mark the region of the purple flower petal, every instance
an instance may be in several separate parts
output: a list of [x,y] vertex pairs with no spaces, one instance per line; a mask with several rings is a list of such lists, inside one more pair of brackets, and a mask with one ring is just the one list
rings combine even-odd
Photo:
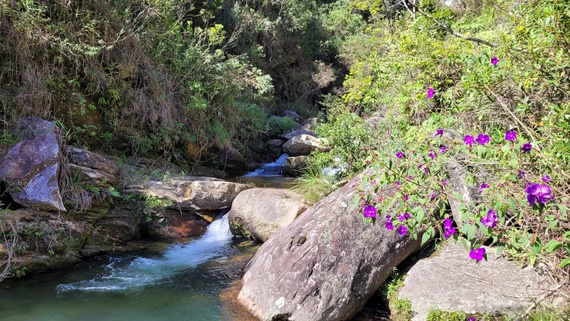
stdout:
[[406,235],[408,231],[407,227],[403,225],[402,225],[398,227],[397,232],[401,235]]
[[471,251],[470,254],[469,253],[471,259],[479,261],[483,260],[485,253],[485,248],[479,248]]
[[475,143],[474,137],[470,135],[466,135],[464,139],[464,143],[469,146],[470,146]]
[[488,135],[481,133],[480,133],[477,138],[476,140],[480,145],[484,145],[490,141],[490,137]]
[[387,221],[385,224],[386,229],[390,230],[394,230],[394,227],[392,221]]
[[447,149],[447,148],[446,146],[442,146],[438,149],[440,149],[440,153],[442,154],[446,153]]
[[404,155],[404,153],[400,151],[396,153],[396,157],[398,158],[402,158]]
[[532,144],[529,142],[525,143],[524,143],[521,148],[524,153],[526,153],[530,152],[532,148]]
[[427,93],[427,98],[429,99],[433,98],[435,94],[435,90],[432,88],[428,88]]
[[505,140],[510,141],[514,141],[516,138],[516,132],[514,131],[507,131],[505,134]]
[[443,129],[437,129],[435,134],[434,137],[441,136],[443,135],[444,131]]
[[372,205],[369,205],[364,208],[364,216],[368,218],[376,218],[377,216],[377,211],[376,207]]
[[485,226],[489,227],[490,228],[494,228],[496,225],[498,221],[498,218],[496,214],[493,210],[489,210],[487,216],[481,218],[481,223]]
[[492,57],[490,62],[495,66],[496,66],[499,61],[500,60],[496,57]]
[[542,181],[546,183],[548,183],[551,179],[549,175],[545,175],[547,176],[542,177]]

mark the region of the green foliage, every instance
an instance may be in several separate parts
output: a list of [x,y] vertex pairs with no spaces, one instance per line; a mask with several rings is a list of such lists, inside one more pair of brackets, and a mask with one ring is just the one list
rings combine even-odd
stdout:
[[428,321],[464,321],[468,319],[468,317],[465,313],[461,312],[455,312],[457,311],[450,312],[438,310],[432,310],[428,313],[427,320]]
[[398,272],[396,268],[394,268],[388,280],[382,285],[380,289],[387,298],[389,302],[390,314],[391,320],[400,321],[404,321],[409,320],[413,317],[413,313],[411,303],[408,299],[402,299],[398,297],[398,292],[400,288],[404,285],[404,276]]
[[268,136],[273,137],[278,134],[283,133],[287,133],[299,127],[299,124],[289,117],[269,117],[267,120]]

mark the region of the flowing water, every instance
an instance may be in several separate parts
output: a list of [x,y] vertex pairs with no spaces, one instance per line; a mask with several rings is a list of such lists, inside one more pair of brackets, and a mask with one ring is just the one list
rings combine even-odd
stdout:
[[243,264],[232,262],[232,258],[241,253],[234,245],[226,216],[210,224],[206,233],[200,238],[184,244],[173,245],[163,251],[103,256],[75,267],[22,280],[8,280],[0,284],[0,319],[6,321],[61,320],[110,320],[125,321],[166,320],[205,321],[212,320],[235,321],[230,312],[224,310],[219,297],[220,292],[239,276],[239,272]]

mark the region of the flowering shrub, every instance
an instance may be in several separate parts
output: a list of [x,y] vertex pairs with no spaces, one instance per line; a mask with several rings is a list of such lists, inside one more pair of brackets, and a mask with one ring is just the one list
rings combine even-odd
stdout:
[[[371,152],[366,161],[377,170],[363,181],[359,197],[363,200],[364,216],[369,221],[382,220],[385,227],[401,235],[411,234],[414,238],[421,237],[424,243],[438,235],[462,242],[469,252],[469,257],[478,262],[486,257],[483,244],[498,246],[499,250],[534,264],[541,255],[560,251],[559,267],[570,266],[570,235],[567,212],[568,196],[563,193],[556,194],[551,191],[556,182],[552,177],[559,177],[553,173],[541,177],[544,184],[531,182],[536,176],[532,171],[545,171],[535,166],[537,155],[523,148],[529,143],[521,143],[515,131],[497,132],[492,135],[478,133],[476,141],[470,134],[457,138],[444,134],[444,130],[440,128],[432,135],[419,132],[412,135],[401,134],[394,130],[385,139],[384,146],[392,146],[397,152],[384,149]],[[445,167],[452,159],[459,160],[466,168],[477,166],[484,169],[482,174],[468,174],[467,183],[478,186],[479,198],[468,203],[445,186],[450,176]],[[460,204],[460,215],[453,217],[447,210],[447,202],[454,197]],[[484,177],[486,182],[477,184]],[[398,144],[407,145],[406,150]]]

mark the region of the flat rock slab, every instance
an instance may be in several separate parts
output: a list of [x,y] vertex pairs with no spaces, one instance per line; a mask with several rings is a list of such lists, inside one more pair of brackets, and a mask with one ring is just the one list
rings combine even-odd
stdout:
[[445,311],[462,311],[469,314],[479,313],[520,314],[532,303],[532,298],[541,297],[551,285],[546,278],[530,267],[521,269],[517,264],[498,255],[493,248],[486,248],[488,261],[482,261],[478,263],[470,259],[468,252],[460,245],[449,244],[444,247],[441,252],[429,258],[421,260],[410,269],[406,276],[404,284],[399,293],[399,298],[406,298],[410,300],[415,314],[413,320],[426,320],[428,314],[431,309],[437,309]]

